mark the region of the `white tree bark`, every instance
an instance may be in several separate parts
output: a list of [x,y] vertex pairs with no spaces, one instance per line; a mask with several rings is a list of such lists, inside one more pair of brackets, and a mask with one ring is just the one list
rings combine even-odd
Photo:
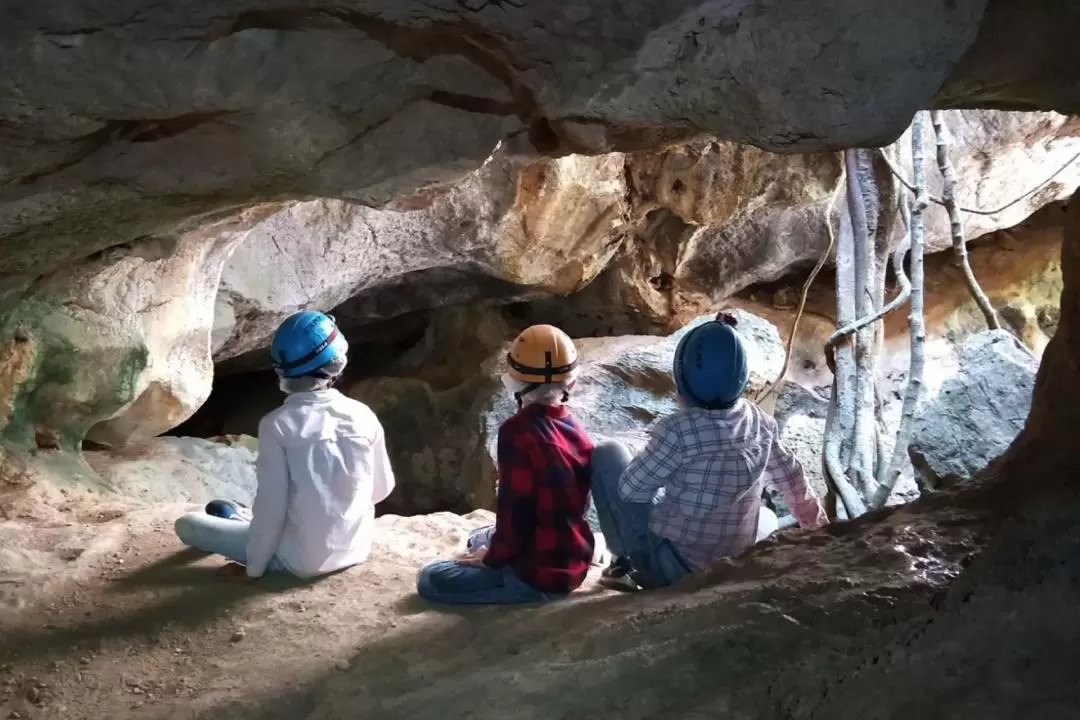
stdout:
[[[840,499],[847,518],[854,518],[864,513],[866,508],[864,501],[850,481],[848,469],[852,451],[852,441],[856,412],[857,382],[854,349],[851,342],[845,341],[834,348],[827,348],[827,353],[834,376],[833,389],[826,421],[823,455],[826,474]],[[844,327],[856,321],[855,260],[855,241],[851,216],[852,194],[846,183],[844,205],[836,240],[836,286],[838,323]],[[851,174],[845,152],[845,176]]]
[[941,111],[931,111],[931,117],[936,139],[937,162],[943,178],[943,202],[949,214],[955,262],[962,270],[968,289],[980,310],[983,314],[990,329],[1000,329],[1000,323],[991,303],[981,288],[970,265],[965,242],[962,216],[955,197],[956,183],[956,175],[949,156],[948,132]]
[[[856,384],[854,407],[855,412],[852,436],[852,452],[849,464],[851,481],[863,497],[869,497],[876,486],[875,476],[876,422],[874,408],[876,390],[875,375],[875,343],[878,331],[870,325],[865,323],[855,334],[855,362]],[[851,149],[845,153],[848,175],[848,195],[853,233],[855,313],[859,319],[875,316],[873,281],[877,276],[874,260],[875,243],[871,235],[863,189],[872,181],[861,162],[860,151]]]
[[910,329],[910,359],[907,384],[893,454],[886,473],[876,494],[872,499],[871,507],[880,507],[885,504],[900,477],[914,425],[914,418],[921,395],[925,356],[924,283],[924,237],[923,214],[928,204],[925,174],[925,160],[923,148],[925,129],[925,112],[919,112],[914,117],[911,131],[913,179],[916,195],[911,203],[909,229],[910,299],[909,325]]

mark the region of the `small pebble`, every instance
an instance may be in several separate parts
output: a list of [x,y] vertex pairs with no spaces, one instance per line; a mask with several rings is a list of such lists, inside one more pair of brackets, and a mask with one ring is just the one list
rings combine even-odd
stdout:
[[89,665],[91,662],[90,658],[86,657],[82,657],[79,661],[81,665]]
[[241,628],[234,631],[230,639],[231,642],[236,643],[242,641],[246,636],[245,631]]
[[40,703],[41,698],[41,694],[40,690],[36,687],[30,687],[26,692],[25,696],[28,701],[34,704]]
[[336,668],[340,671],[345,671],[351,668],[351,663],[347,660],[341,660],[336,663]]
[[12,710],[8,716],[9,720],[18,720],[22,718],[22,715],[17,711]]

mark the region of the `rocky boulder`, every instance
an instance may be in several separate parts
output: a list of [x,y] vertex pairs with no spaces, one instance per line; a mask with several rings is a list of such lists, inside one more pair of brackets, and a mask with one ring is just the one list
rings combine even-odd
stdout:
[[909,455],[920,482],[929,488],[944,488],[968,480],[1005,452],[1024,426],[1030,408],[1038,362],[1027,348],[1005,330],[984,332],[972,338],[960,348],[958,374],[943,384],[940,393],[921,408],[909,448]]
[[[385,503],[390,512],[417,512],[446,509],[466,510],[493,506],[497,475],[495,458],[498,426],[515,412],[514,402],[500,384],[505,348],[494,354],[485,371],[450,389],[434,389],[429,382],[415,378],[381,378],[361,382],[349,388],[348,393],[373,407],[386,429],[390,452],[400,486]],[[644,447],[651,427],[662,417],[677,410],[671,370],[675,349],[682,336],[709,317],[702,317],[668,337],[641,336],[576,340],[583,368],[568,405],[596,442],[609,439],[622,441],[636,451]],[[777,330],[771,324],[742,310],[734,311],[740,332],[746,341],[752,371],[750,387],[753,393],[778,375],[784,352]]]
[[50,273],[8,296],[0,310],[0,420],[3,438],[22,447],[78,449],[85,437],[103,445],[123,446],[151,438],[176,426],[197,410],[210,394],[213,375],[209,333],[221,267],[250,226],[276,209],[268,205],[177,238],[142,242],[128,248],[115,248],[91,260]]
[[426,381],[409,378],[380,378],[361,382],[348,389],[348,394],[368,404],[380,419],[387,437],[387,444],[398,485],[382,506],[388,512],[406,514],[444,510],[466,512],[478,508],[494,508],[497,473],[494,461],[485,449],[494,436],[482,420],[492,412],[501,386],[497,378],[482,375],[451,389],[435,391]]
[[84,455],[88,463],[101,477],[105,485],[125,499],[150,505],[177,503],[202,505],[213,499],[226,499],[252,505],[256,489],[255,461],[257,454],[257,444],[254,438],[223,439],[219,440],[183,437],[163,437],[145,445],[136,453],[113,454],[105,452],[89,452]]

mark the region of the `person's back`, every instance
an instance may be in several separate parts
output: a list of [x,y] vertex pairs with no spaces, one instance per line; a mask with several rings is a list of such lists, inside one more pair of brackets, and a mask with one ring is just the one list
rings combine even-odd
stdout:
[[368,407],[332,389],[346,368],[348,345],[332,317],[316,311],[302,311],[289,316],[277,329],[271,344],[271,356],[281,389],[287,396],[282,407],[266,415],[259,424],[256,470],[257,490],[251,513],[226,500],[213,500],[203,513],[187,513],[176,521],[177,536],[188,546],[225,556],[233,562],[218,571],[222,576],[258,579],[268,572],[289,572],[304,579],[340,570],[364,561],[370,552],[374,530],[374,506],[390,495],[395,483],[381,424]]
[[647,447],[635,457],[620,442],[603,443],[594,450],[592,488],[601,528],[615,557],[603,574],[602,583],[621,590],[666,586],[725,556],[739,554],[776,527],[776,515],[760,506],[764,482],[781,491],[801,526],[814,529],[827,521],[797,459],[780,441],[776,421],[742,396],[750,379],[744,345],[734,329],[735,319],[722,314],[715,320],[697,326],[685,334],[674,352],[673,373],[681,410],[659,421],[651,430]]
[[653,507],[649,528],[660,536],[667,538],[693,568],[703,567],[722,557],[739,554],[754,544],[757,537],[762,491],[766,484],[776,489],[791,501],[793,514],[802,525],[810,527],[820,524],[820,506],[806,483],[801,467],[779,440],[778,424],[755,404],[743,398],[727,409],[686,408],[660,421],[652,433],[673,451],[662,456],[643,454],[632,462],[621,479],[620,493],[626,500],[636,496],[635,488],[653,487],[654,478],[664,477],[663,492]]
[[[254,525],[248,551],[257,557],[265,554],[263,546],[278,557],[288,570],[299,577],[310,577],[364,562],[369,554],[374,536],[375,504],[384,499],[394,487],[381,424],[369,407],[332,389],[290,394],[282,407],[266,415],[259,428],[260,460],[279,456],[278,461],[261,463],[260,488],[253,514],[273,515],[282,511],[276,504],[285,499],[285,516],[280,538],[273,549],[272,523],[263,534],[259,524]],[[277,483],[288,488],[286,496],[271,489]],[[287,477],[273,477],[287,472]]]
[[488,565],[508,564],[522,580],[538,590],[548,593],[569,593],[584,582],[593,554],[594,539],[586,517],[590,490],[592,441],[564,404],[550,405],[538,403],[527,405],[500,427],[498,445],[501,508],[507,508],[513,534],[495,532],[488,558]]
[[498,489],[495,525],[477,529],[468,537],[466,553],[451,560],[436,561],[425,566],[418,575],[417,592],[427,600],[453,604],[501,604],[546,601],[565,597],[583,583],[593,558],[596,543],[586,516],[590,497],[593,442],[565,405],[576,382],[578,360],[573,341],[562,331],[551,325],[534,325],[522,331],[510,346],[503,382],[518,404],[518,412],[500,425],[497,441]]

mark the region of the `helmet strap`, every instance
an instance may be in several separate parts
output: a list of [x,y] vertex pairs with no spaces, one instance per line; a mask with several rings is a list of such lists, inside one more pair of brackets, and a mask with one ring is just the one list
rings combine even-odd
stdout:
[[522,410],[524,403],[524,396],[533,391],[541,387],[542,383],[534,383],[536,382],[527,384],[522,390],[514,393],[514,397],[517,403],[518,410]]
[[552,363],[551,351],[545,352],[545,366],[542,368],[530,367],[519,362],[514,358],[512,354],[508,353],[507,358],[508,365],[513,369],[523,375],[539,376],[545,378],[545,382],[551,383],[555,375],[565,375],[573,371],[577,367],[578,362],[577,358],[565,365],[554,367]]

